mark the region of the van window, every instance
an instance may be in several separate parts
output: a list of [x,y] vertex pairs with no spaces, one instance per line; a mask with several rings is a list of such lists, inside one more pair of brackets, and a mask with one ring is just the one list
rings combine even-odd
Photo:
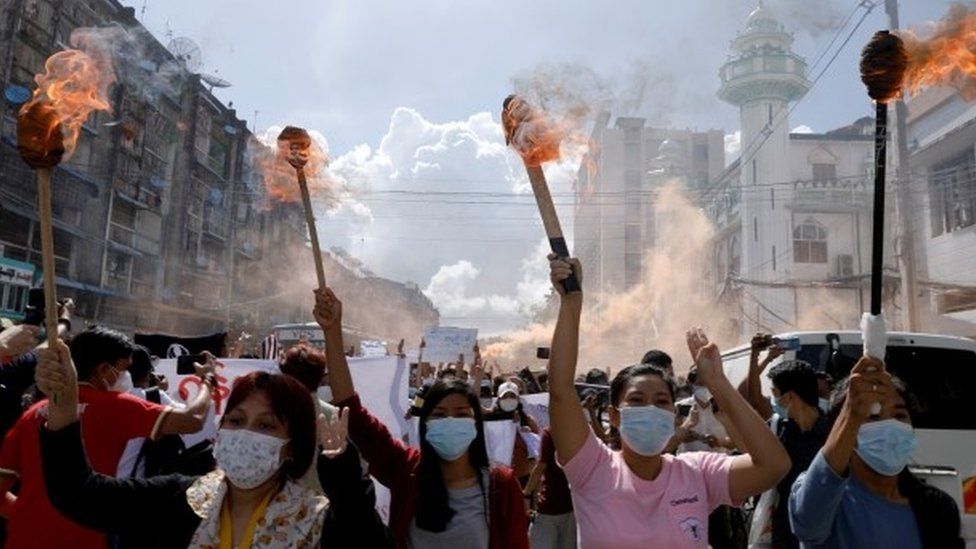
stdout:
[[[912,397],[911,408],[915,427],[929,429],[976,429],[976,414],[972,413],[972,403],[976,402],[976,353],[967,350],[912,346],[888,346],[885,362],[890,371],[905,382]],[[832,360],[827,345],[805,345],[797,353],[797,358],[811,363],[816,369],[829,372],[836,382],[847,375],[862,352],[862,347],[855,345],[841,345],[841,356]]]

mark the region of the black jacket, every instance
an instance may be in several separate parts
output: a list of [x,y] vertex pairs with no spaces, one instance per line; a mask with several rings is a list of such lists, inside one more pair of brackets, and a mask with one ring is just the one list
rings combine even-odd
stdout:
[[[198,477],[175,474],[142,479],[119,479],[96,473],[90,467],[82,443],[80,422],[54,432],[41,427],[40,440],[44,474],[48,497],[56,509],[70,519],[82,525],[105,533],[145,539],[149,547],[186,548],[201,521],[187,503],[186,491]],[[375,509],[375,497],[372,481],[363,475],[358,452],[351,443],[346,452],[335,459],[318,458],[317,469],[323,488],[330,501],[323,528],[321,546],[330,548],[393,547],[390,535]]]

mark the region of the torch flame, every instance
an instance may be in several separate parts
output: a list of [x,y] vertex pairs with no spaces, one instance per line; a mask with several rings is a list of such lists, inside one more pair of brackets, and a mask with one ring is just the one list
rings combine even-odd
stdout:
[[[574,145],[578,148],[588,147],[588,139],[578,132],[577,116],[566,117],[558,120],[550,114],[534,107],[519,95],[510,95],[504,102],[501,118],[507,144],[514,148],[522,157],[527,166],[539,166],[543,163],[560,159],[563,155],[563,149],[570,145]],[[586,152],[577,150],[574,154]]]
[[905,75],[904,88],[913,95],[923,87],[932,86],[950,86],[956,88],[966,100],[976,99],[976,13],[961,5],[955,5],[950,8],[946,15],[934,28],[934,33],[927,39],[920,37],[918,33],[912,30],[899,31],[899,36],[903,39],[909,60],[908,68]]
[[253,161],[256,170],[270,199],[277,202],[296,203],[301,202],[301,195],[296,180],[296,169],[302,167],[312,196],[324,197],[329,201],[337,201],[335,184],[329,176],[327,168],[329,160],[324,148],[314,139],[310,139],[301,146],[284,141],[278,141],[272,129],[261,140],[263,145],[254,152]]
[[[34,76],[37,86],[30,101],[21,107],[19,114],[24,118],[34,109],[52,109],[57,115],[48,117],[47,128],[37,128],[34,140],[40,143],[50,143],[60,137],[63,141],[64,158],[69,157],[74,150],[84,124],[93,110],[112,111],[108,96],[108,89],[116,81],[110,58],[103,58],[98,51],[91,52],[70,48],[54,54],[45,61],[45,73]],[[55,136],[59,123],[62,135]],[[72,34],[72,43],[76,44],[76,35]],[[79,43],[84,47],[83,38]]]

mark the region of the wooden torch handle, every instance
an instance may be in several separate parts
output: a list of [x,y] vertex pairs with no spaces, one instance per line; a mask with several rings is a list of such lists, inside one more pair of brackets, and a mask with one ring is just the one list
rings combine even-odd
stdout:
[[[550,243],[551,250],[559,257],[563,259],[568,259],[570,255],[544,173],[541,166],[532,166],[526,165],[526,169],[542,219],[545,230]],[[581,291],[581,287],[574,274],[561,282],[566,293],[571,293]]]
[[301,193],[311,244],[316,271],[319,287],[319,289],[326,289],[326,281],[321,251],[309,192],[306,177],[303,169],[299,168],[297,171],[298,182]]
[[51,172],[49,168],[40,168],[36,172],[42,255],[43,285],[45,300],[45,320],[47,340],[49,348],[55,349],[58,338],[58,315],[57,296],[55,280],[55,265],[53,231],[52,225]]

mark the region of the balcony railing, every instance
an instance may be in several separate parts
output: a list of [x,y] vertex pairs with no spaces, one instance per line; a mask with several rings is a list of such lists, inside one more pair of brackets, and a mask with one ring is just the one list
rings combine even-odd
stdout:
[[844,207],[862,207],[868,204],[867,185],[867,180],[863,178],[841,178],[826,180],[811,180],[794,182],[794,205],[801,206],[810,205]]

